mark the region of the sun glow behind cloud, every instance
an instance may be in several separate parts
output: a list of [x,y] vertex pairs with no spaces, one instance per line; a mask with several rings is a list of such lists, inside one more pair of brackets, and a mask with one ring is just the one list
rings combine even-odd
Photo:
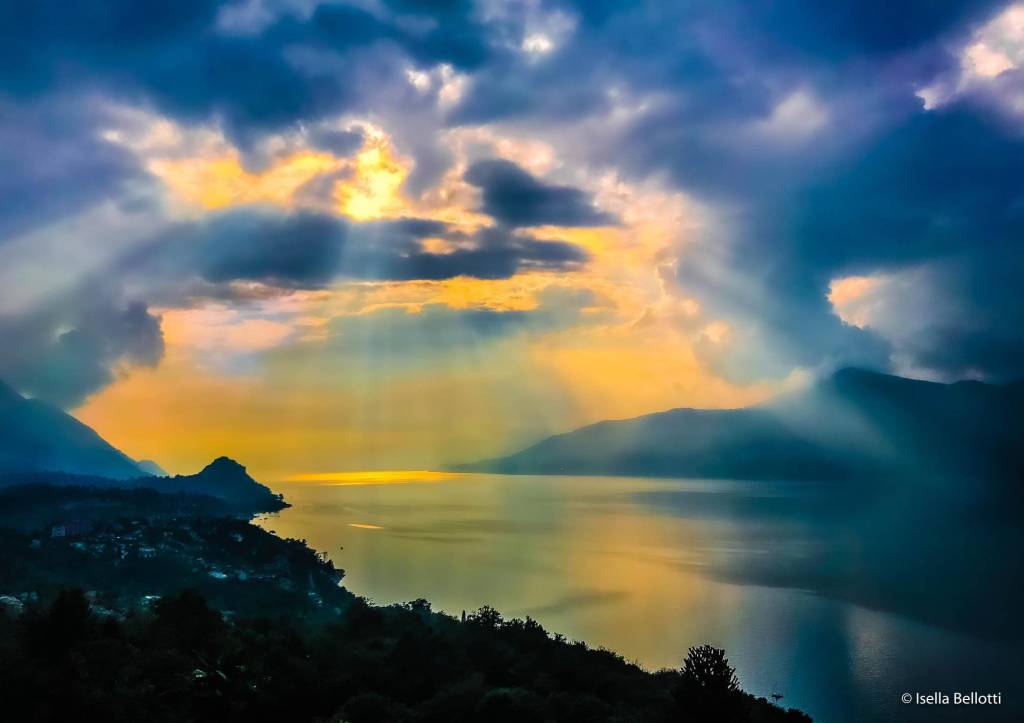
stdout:
[[[522,237],[571,243],[590,254],[587,263],[571,274],[524,269],[508,278],[411,279],[404,281],[338,281],[316,292],[264,289],[244,302],[205,301],[184,309],[163,309],[166,360],[156,371],[131,375],[92,398],[79,414],[132,454],[158,457],[165,465],[188,472],[216,451],[244,459],[256,473],[275,476],[301,468],[330,470],[346,459],[346,466],[433,465],[495,455],[541,436],[610,417],[632,416],[676,406],[736,406],[766,397],[769,386],[735,386],[714,377],[692,352],[720,322],[704,317],[700,304],[665,287],[662,268],[684,251],[687,234],[702,223],[698,209],[683,196],[656,183],[630,184],[612,174],[577,173],[602,209],[622,219],[618,226],[587,228],[545,226],[518,231]],[[257,204],[327,211],[358,222],[415,217],[443,221],[467,236],[492,221],[479,212],[479,193],[462,179],[473,155],[483,147],[543,177],[565,178],[565,169],[550,143],[481,126],[447,134],[457,161],[438,183],[415,198],[405,191],[412,165],[383,127],[359,121],[363,144],[347,156],[312,148],[305,133],[265,142],[263,163],[251,164],[216,131],[177,127],[162,119],[135,119],[136,133],[115,133],[111,137],[141,155],[177,202],[199,213]],[[442,255],[460,248],[459,240],[427,237],[420,242],[425,251]],[[303,477],[303,481],[366,484],[330,473]],[[132,424],[130,410],[143,405],[154,412],[148,423]],[[195,413],[188,399],[204,398],[202,419],[180,424]],[[374,483],[395,483],[388,473],[374,473]],[[351,127],[354,121],[339,119],[337,127]]]
[[303,151],[276,161],[270,168],[259,172],[246,171],[237,152],[211,158],[202,157],[173,160],[153,160],[149,167],[180,199],[207,209],[222,209],[234,206],[262,203],[268,203],[287,207],[293,204],[296,192],[314,177],[344,168],[344,162],[327,153]]
[[[106,137],[112,142],[128,147],[145,158],[148,169],[161,180],[177,201],[206,210],[217,210],[256,204],[268,204],[285,208],[326,206],[344,216],[359,221],[398,217],[411,213],[409,202],[402,196],[402,188],[412,162],[397,155],[390,137],[380,128],[368,122],[342,121],[337,125],[358,128],[364,143],[350,156],[316,148],[305,134],[280,136],[264,141],[262,153],[268,157],[254,167],[247,163],[241,152],[215,129],[184,129],[163,118],[154,118],[142,113],[130,113],[134,126],[131,131],[107,130]],[[312,187],[319,182],[327,192],[314,193]]]
[[407,168],[394,157],[386,140],[379,139],[360,152],[355,160],[352,178],[337,182],[334,193],[341,213],[356,220],[366,220],[400,216],[407,206],[403,200],[400,191],[408,173]]

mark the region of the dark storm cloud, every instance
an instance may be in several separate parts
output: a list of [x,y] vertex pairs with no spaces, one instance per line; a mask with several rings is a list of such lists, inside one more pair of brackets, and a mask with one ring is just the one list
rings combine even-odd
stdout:
[[144,3],[122,0],[100,3],[84,2],[68,3],[57,0],[40,0],[27,3],[12,2],[0,4],[0,88],[19,96],[28,96],[51,90],[56,84],[79,81],[98,73],[129,71],[132,63],[142,63],[184,41],[198,37],[215,17],[217,3],[209,0],[160,0]]
[[521,270],[569,271],[579,267],[587,260],[587,254],[579,247],[569,243],[554,241],[542,241],[511,236],[504,244],[486,244],[470,249],[459,249],[445,254],[416,253],[392,263],[385,273],[387,278],[408,280],[419,279],[429,279],[438,280],[462,275],[484,279],[498,279],[509,278]]
[[333,278],[340,264],[348,227],[333,217],[310,213],[285,214],[233,212],[203,225],[191,239],[193,258],[189,263],[206,281],[223,282],[240,280],[261,282],[271,285],[287,287],[315,287],[324,285]]
[[[235,282],[255,282],[285,289],[320,288],[337,279],[393,280],[444,279],[461,276],[489,279],[508,278],[523,270],[571,271],[580,267],[588,258],[584,249],[565,242],[537,240],[501,229],[484,229],[469,237],[441,222],[416,218],[360,223],[348,222],[335,216],[311,212],[284,213],[262,208],[247,208],[220,214],[201,222],[173,227],[119,263],[118,273],[147,278],[153,288],[160,287],[169,295],[184,281],[195,276],[214,287]],[[424,251],[421,240],[432,237],[452,240],[453,250],[442,253]]]
[[0,237],[0,244],[39,225],[87,208],[97,202],[119,194],[131,183],[136,190],[148,180],[148,175],[126,150],[96,137],[99,120],[85,102],[42,104],[19,107],[0,99]]
[[576,227],[613,225],[618,222],[614,217],[595,208],[592,199],[583,191],[574,187],[545,184],[512,162],[504,160],[485,160],[474,163],[465,174],[466,181],[482,190],[482,211],[507,227],[552,226]]
[[881,262],[907,263],[964,251],[986,255],[1017,248],[1024,235],[1024,179],[1020,173],[1024,159],[1024,136],[997,120],[983,116],[969,105],[961,105],[918,113],[862,151],[814,180],[791,197],[783,231],[794,240],[801,261],[809,266],[854,268]]
[[821,3],[814,0],[755,0],[755,2],[731,2],[737,16],[746,17],[750,27],[767,28],[786,42],[804,50],[828,57],[835,57],[853,54],[881,54],[905,51],[960,29],[968,22],[984,18],[1005,2],[998,0],[906,0],[896,3],[885,0],[841,0],[837,2]]
[[[694,29],[706,32],[722,27],[731,27],[744,34],[771,44],[834,59],[853,54],[875,55],[905,51],[958,31],[966,24],[985,18],[1005,4],[1005,0],[911,0],[895,3],[884,0],[840,0],[824,3],[813,0],[708,0],[671,7],[664,3],[641,3],[632,5],[611,0],[579,0],[569,3],[581,17],[585,26],[594,32],[617,27],[624,18],[630,21],[642,18],[648,29],[658,36],[664,24],[656,21],[684,17]],[[641,36],[632,40],[640,46],[646,38]]]
[[0,9],[0,91],[22,100],[69,88],[94,88],[127,101],[150,100],[163,112],[180,119],[198,121],[218,119],[242,145],[256,133],[350,109],[374,89],[358,87],[360,51],[379,43],[393,43],[422,64],[445,62],[466,70],[477,66],[489,55],[485,28],[474,21],[470,8],[461,4],[392,3],[395,10],[423,23],[403,23],[394,18],[381,18],[356,7],[332,4],[318,5],[307,18],[284,13],[254,33],[229,33],[216,26],[221,3],[202,0],[140,2],[121,0],[99,3],[70,3],[44,0],[30,3],[4,3]]
[[[477,70],[473,87],[449,116],[453,124],[468,124],[505,120],[565,120],[605,112],[612,106],[607,91],[618,87],[637,94],[653,93],[670,102],[671,114],[656,131],[664,139],[674,129],[676,139],[695,138],[691,124],[756,117],[770,109],[781,90],[799,83],[840,85],[851,81],[862,86],[909,82],[904,74],[955,62],[946,50],[947,42],[962,36],[972,24],[987,18],[1003,3],[992,0],[919,0],[898,4],[882,0],[823,2],[812,0],[706,0],[686,3],[547,2],[548,9],[569,11],[579,18],[579,25],[563,45],[540,60],[518,52],[492,52],[487,63]],[[664,153],[675,155],[675,146],[656,142]]]
[[63,407],[76,407],[90,395],[113,381],[119,367],[127,364],[155,366],[163,356],[164,346],[159,318],[151,314],[144,302],[122,301],[110,297],[106,288],[91,288],[53,301],[44,308],[16,317],[0,317],[0,377],[19,391]]
[[[542,118],[555,121],[576,119],[608,109],[607,90],[601,82],[599,51],[584,47],[574,47],[555,59],[541,64],[531,64],[518,53],[506,53],[497,55],[474,75],[475,81],[472,88],[449,114],[448,121],[453,125],[469,125],[487,123],[492,121]],[[589,56],[593,51],[596,64],[589,64]],[[588,58],[581,67],[577,65],[581,60],[581,55]]]
[[386,5],[395,12],[428,20],[432,26],[430,32],[406,36],[407,47],[412,56],[423,63],[433,63],[443,60],[465,69],[477,69],[492,55],[487,38],[488,29],[475,19],[476,13],[475,3],[468,0],[387,0]]
[[[534,270],[561,271],[566,272],[576,270],[588,260],[588,254],[579,246],[561,241],[537,240],[502,228],[486,227],[469,236],[449,230],[447,226],[438,222],[408,219],[398,222],[364,225],[364,233],[377,235],[376,229],[381,228],[389,236],[396,230],[410,234],[415,240],[409,239],[403,244],[394,244],[399,253],[384,264],[383,278],[398,280],[430,279],[438,280],[461,275],[484,279],[498,279],[509,278],[521,271]],[[436,237],[453,241],[460,245],[453,250],[443,253],[427,253],[419,249],[419,238]]]
[[[1018,292],[1024,282],[1021,241],[1024,237],[1024,180],[1018,172],[1024,162],[1024,137],[997,119],[987,118],[968,104],[928,112],[922,111],[880,136],[873,143],[781,195],[774,195],[753,211],[734,253],[736,268],[746,268],[747,283],[758,284],[779,311],[776,332],[809,356],[822,353],[821,340],[868,336],[863,331],[836,325],[825,298],[831,278],[939,264],[943,269],[927,292],[937,297],[929,327],[907,338],[897,352],[909,356],[916,365],[953,378],[969,372],[995,379],[1008,379],[1024,371],[1024,341],[1014,330],[1024,327],[1024,309]],[[680,277],[684,284],[694,281],[683,268]],[[850,350],[867,350],[866,339]],[[942,308],[952,308],[956,312],[942,317]]]

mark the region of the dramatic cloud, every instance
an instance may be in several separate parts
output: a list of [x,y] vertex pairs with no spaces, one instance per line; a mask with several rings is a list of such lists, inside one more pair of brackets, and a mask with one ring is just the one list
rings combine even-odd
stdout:
[[[537,315],[523,311],[557,273],[615,298],[622,329],[639,319],[674,319],[687,356],[729,381],[781,379],[797,370],[856,363],[940,377],[1010,378],[1024,373],[1022,286],[1024,215],[1024,9],[1004,2],[949,0],[614,2],[240,1],[39,2],[0,5],[0,262],[11,265],[3,279],[27,279],[3,302],[1,376],[30,393],[74,405],[134,364],[155,364],[161,357],[160,311],[319,294],[339,299],[371,285],[385,298],[399,286],[463,284],[420,314],[377,320],[414,337],[411,326],[441,324],[439,303],[461,307],[454,326],[486,339],[490,329],[515,330]],[[282,339],[289,320],[272,315],[261,339]],[[328,317],[307,318],[294,316],[320,330]],[[664,210],[669,196],[685,211]],[[493,316],[497,297],[511,301]],[[69,267],[49,271],[57,257]]]
[[284,8],[261,23],[245,21],[240,13],[234,15],[235,22],[217,22],[222,3],[206,0],[139,2],[127,0],[97,3],[42,2],[5,4],[0,13],[0,90],[25,99],[67,88],[95,87],[122,99],[142,96],[166,113],[181,119],[221,121],[241,143],[259,132],[349,109],[365,98],[363,65],[369,65],[374,45],[394,43],[421,64],[447,63],[460,68],[474,68],[487,57],[486,29],[474,21],[470,3],[388,3],[392,12],[375,14],[361,8],[339,4],[315,5],[309,14]]
[[[1021,324],[1010,297],[1020,282],[1019,211],[1023,188],[1012,169],[1020,167],[1020,122],[1002,117],[987,93],[966,91],[927,108],[919,91],[935,77],[962,67],[958,48],[969,47],[976,29],[1000,10],[995,3],[830,4],[774,3],[706,4],[663,13],[646,7],[582,12],[587,20],[572,41],[580,54],[597,47],[612,55],[625,38],[643,38],[643,47],[614,70],[596,58],[562,70],[572,88],[619,82],[648,102],[609,127],[607,137],[596,143],[598,158],[634,177],[667,176],[684,191],[706,202],[723,219],[689,241],[673,282],[700,301],[705,311],[730,321],[730,335],[696,349],[710,365],[737,380],[783,375],[796,366],[817,367],[851,363],[900,368],[947,378],[965,374],[1004,380],[1018,362],[1009,329]],[[931,315],[929,328],[901,335],[844,324],[827,300],[831,280],[853,274],[893,272],[929,260],[943,263],[942,283],[929,289],[952,298],[957,309],[970,311],[970,321]],[[996,79],[1005,86],[1016,72],[1007,65]],[[993,34],[989,23],[981,39]]]
[[132,185],[138,193],[139,185],[146,184],[147,174],[127,151],[98,137],[101,116],[85,99],[19,106],[0,97],[0,202],[0,244],[37,226],[76,212],[116,195],[122,195]]
[[[1024,367],[1024,343],[1018,330],[1024,322],[1024,305],[1017,290],[1024,281],[1024,269],[1018,259],[1005,257],[985,262],[979,268],[976,261],[959,256],[893,271],[858,277],[844,277],[833,282],[830,300],[837,314],[849,324],[875,332],[891,344],[893,360],[898,371],[942,379],[985,378],[1003,381],[1018,380]],[[989,313],[988,308],[1000,308],[998,316]]]
[[121,365],[155,366],[163,355],[164,347],[159,318],[150,313],[145,304],[138,302],[121,302],[107,297],[104,289],[92,289],[89,294],[55,301],[46,308],[25,316],[0,318],[0,377],[21,392],[61,406],[72,407],[79,405],[91,394],[111,383]]
[[908,0],[895,5],[884,0],[842,0],[825,4],[807,0],[755,0],[755,2],[729,2],[735,19],[741,20],[745,29],[759,28],[760,32],[792,45],[798,50],[831,59],[840,59],[854,55],[878,56],[910,50],[963,27],[969,21],[984,17],[1000,4],[1000,0]]
[[213,282],[256,281],[270,285],[286,287],[320,287],[333,278],[339,268],[347,231],[346,224],[333,217],[308,213],[281,216],[271,213],[232,212],[202,225],[193,236],[184,242],[195,256],[186,267],[194,267],[205,280]]
[[[1024,325],[1018,290],[1024,281],[1019,241],[1024,235],[1024,183],[1018,171],[1024,161],[1024,138],[1015,130],[980,115],[970,106],[956,105],[940,111],[918,113],[864,149],[757,212],[751,223],[757,224],[735,251],[751,265],[772,270],[763,279],[766,295],[807,319],[826,310],[815,302],[825,296],[830,279],[853,274],[874,273],[932,262],[943,270],[918,291],[935,297],[927,329],[908,319],[906,335],[890,330],[887,339],[900,339],[899,351],[905,362],[943,377],[955,377],[970,369],[973,374],[1001,380],[1018,373],[1024,357],[1010,330]],[[941,310],[953,308],[955,316],[944,316]],[[806,320],[799,327],[806,334]]]
[[[150,279],[150,288],[163,287],[170,295],[181,289],[191,289],[186,282],[194,275],[209,283],[254,282],[284,289],[316,289],[341,279],[380,280],[436,280],[464,276],[482,279],[507,279],[522,270],[569,271],[580,267],[589,257],[582,248],[566,242],[539,240],[494,228],[484,228],[469,237],[441,222],[425,219],[411,219],[358,223],[346,221],[336,216],[306,211],[283,213],[263,208],[247,208],[216,215],[202,222],[172,227],[142,249],[120,260],[118,273]],[[452,249],[439,252],[426,251],[422,241],[433,237],[456,244]]]
[[501,160],[488,160],[475,163],[465,174],[465,180],[481,189],[483,202],[482,211],[508,227],[550,226],[582,227],[611,225],[617,222],[611,215],[599,211],[585,192],[573,187],[545,184],[534,177],[512,162]]

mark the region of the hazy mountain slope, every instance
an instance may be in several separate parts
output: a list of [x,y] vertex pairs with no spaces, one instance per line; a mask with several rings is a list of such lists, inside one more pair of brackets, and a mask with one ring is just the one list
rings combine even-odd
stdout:
[[603,422],[550,438],[510,456],[466,465],[460,469],[514,473],[651,475],[726,478],[836,479],[883,475],[976,475],[1005,478],[1021,475],[1024,465],[1019,447],[1024,423],[1022,385],[993,386],[969,381],[948,385],[919,381],[847,368],[803,391],[748,408],[729,410],[678,409],[628,420]]
[[147,474],[135,462],[102,439],[95,431],[59,409],[39,401],[25,398],[0,381],[0,472],[23,472],[58,471],[123,479]]
[[135,461],[136,466],[145,474],[162,477],[169,476],[169,473],[156,462],[153,460],[145,459]]

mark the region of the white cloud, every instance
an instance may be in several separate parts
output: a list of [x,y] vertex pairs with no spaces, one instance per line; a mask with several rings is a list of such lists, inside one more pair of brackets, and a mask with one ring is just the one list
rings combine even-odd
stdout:
[[462,97],[465,92],[468,76],[458,73],[450,65],[442,64],[438,70],[441,84],[438,94],[438,104],[442,107],[449,107],[456,104]]
[[433,83],[429,73],[411,68],[406,71],[406,78],[412,86],[422,93],[428,91]]
[[547,54],[553,50],[555,46],[553,41],[546,34],[539,33],[533,33],[524,37],[521,47],[522,50],[528,54],[541,55]]
[[897,373],[920,378],[940,378],[936,371],[921,367],[917,360],[922,347],[927,347],[937,330],[950,327],[970,329],[974,324],[969,304],[951,287],[946,268],[937,262],[890,272],[880,272],[859,276],[838,277],[831,281],[828,297],[834,312],[846,324],[873,331],[891,344],[891,361]]
[[[970,40],[957,51],[960,58],[959,67],[951,74],[934,79],[931,83],[918,89],[916,94],[924,103],[924,109],[930,110],[940,107],[965,92],[993,84],[1005,73],[1019,69],[1024,65],[1024,4],[1012,4],[974,32]],[[1023,99],[1017,94],[1002,93],[1002,104],[1009,110],[1016,112],[1024,111]]]
[[807,89],[799,89],[789,94],[776,105],[769,116],[758,124],[758,130],[762,133],[780,139],[800,139],[812,135],[825,126],[830,118],[828,108]]

